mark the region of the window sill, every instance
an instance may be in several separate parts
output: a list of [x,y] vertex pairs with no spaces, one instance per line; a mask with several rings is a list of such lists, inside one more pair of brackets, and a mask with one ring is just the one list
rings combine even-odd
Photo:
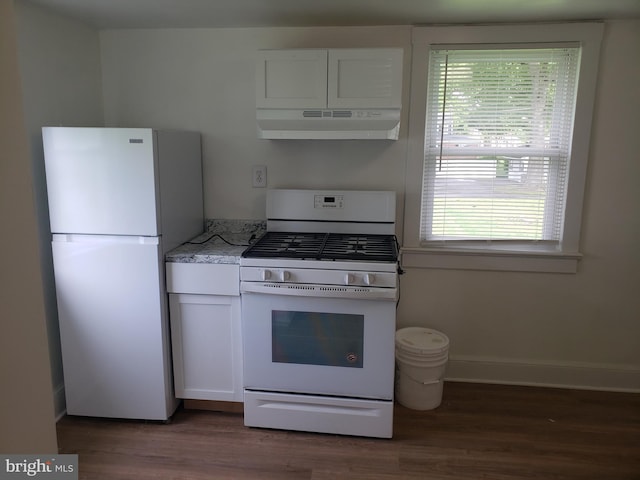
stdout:
[[577,274],[578,263],[583,256],[579,253],[569,253],[552,250],[536,249],[515,251],[497,248],[425,247],[401,247],[402,263],[403,268],[421,268],[471,270],[527,272]]

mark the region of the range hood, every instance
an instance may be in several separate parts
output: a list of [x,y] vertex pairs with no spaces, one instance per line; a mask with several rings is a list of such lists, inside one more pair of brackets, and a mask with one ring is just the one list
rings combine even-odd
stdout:
[[383,109],[269,109],[257,108],[257,117],[258,137],[265,139],[377,139],[398,140],[400,117],[400,109],[387,108]]

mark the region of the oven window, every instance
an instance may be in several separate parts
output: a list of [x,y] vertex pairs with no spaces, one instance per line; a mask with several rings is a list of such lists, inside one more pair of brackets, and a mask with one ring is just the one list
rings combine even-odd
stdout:
[[363,351],[364,315],[291,311],[274,311],[272,313],[272,362],[329,366],[359,368],[363,368]]

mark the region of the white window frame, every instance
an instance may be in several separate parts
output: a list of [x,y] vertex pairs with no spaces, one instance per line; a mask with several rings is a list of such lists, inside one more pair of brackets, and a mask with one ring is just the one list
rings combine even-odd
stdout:
[[[402,255],[404,267],[576,273],[581,255],[579,249],[583,202],[593,113],[601,42],[604,26],[601,22],[585,23],[479,26],[415,27],[412,33],[413,42],[408,156],[406,182],[404,227]],[[467,244],[463,242],[421,245],[419,238],[424,158],[425,124],[428,69],[430,50],[441,45],[476,45],[480,48],[487,44],[562,43],[578,42],[582,49],[581,54],[566,202],[562,241],[557,245],[510,242],[506,244]]]

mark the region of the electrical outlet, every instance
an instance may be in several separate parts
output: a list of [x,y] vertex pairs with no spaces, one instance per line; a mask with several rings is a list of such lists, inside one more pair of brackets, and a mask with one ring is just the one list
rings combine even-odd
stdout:
[[267,177],[266,166],[262,165],[254,165],[252,168],[252,187],[262,188],[266,187],[267,183]]

